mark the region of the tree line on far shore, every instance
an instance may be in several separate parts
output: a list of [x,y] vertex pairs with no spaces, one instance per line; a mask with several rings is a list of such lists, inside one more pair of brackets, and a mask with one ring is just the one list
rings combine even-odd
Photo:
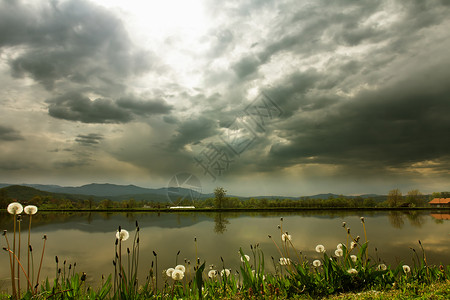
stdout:
[[[237,209],[247,209],[310,208],[368,208],[425,207],[429,206],[428,202],[434,198],[450,198],[450,192],[437,192],[430,195],[424,195],[417,189],[408,191],[404,196],[399,189],[390,190],[387,196],[365,197],[358,196],[354,197],[338,196],[330,196],[325,199],[310,198],[306,197],[296,198],[259,198],[252,197],[248,198],[232,197],[227,197],[227,191],[222,187],[217,187],[214,191],[214,196],[206,199],[197,199],[190,197],[180,197],[177,201],[158,202],[147,200],[136,200],[132,198],[126,200],[116,201],[109,199],[100,199],[97,197],[84,197],[84,199],[57,197],[49,193],[35,195],[26,199],[19,200],[27,204],[32,204],[44,209],[85,209],[94,210],[99,209],[103,210],[112,209],[162,209],[173,206],[193,206],[197,208],[228,209],[232,208]],[[15,199],[8,196],[3,189],[0,189],[0,207],[5,207]]]

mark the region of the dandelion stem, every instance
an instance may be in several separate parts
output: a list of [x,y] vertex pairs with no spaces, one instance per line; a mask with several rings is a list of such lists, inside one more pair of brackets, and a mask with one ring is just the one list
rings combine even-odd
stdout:
[[155,282],[156,280],[155,288],[154,293],[155,291],[155,296],[156,296],[158,285],[158,274],[159,276],[158,269],[158,265],[157,254],[154,250],[153,253],[154,257],[155,255],[155,270],[156,274],[155,278],[156,276]]
[[[361,219],[362,221],[364,233],[365,239],[365,243],[367,243],[367,237],[365,223],[363,216]],[[366,266],[369,258],[368,257],[368,252],[366,247],[365,255],[366,259],[365,262],[365,264]]]
[[27,273],[30,274],[30,240],[31,230],[32,216],[30,213],[29,217],[29,221],[28,236],[28,243],[27,252],[28,256],[27,269]]
[[[16,213],[14,213],[13,216],[13,223],[14,221],[13,230],[14,233],[13,238],[13,253],[15,253],[16,237]],[[15,282],[15,261],[13,258],[12,263],[13,263],[12,267],[13,271],[11,275],[12,275],[13,285],[13,290],[14,298],[17,298],[17,295],[14,280]]]
[[[12,287],[13,299],[17,298],[16,297],[15,282],[14,277],[13,260],[11,252],[8,252],[10,257],[10,263],[11,275]],[[6,234],[6,230],[4,233],[5,238],[7,243],[8,249],[10,249],[10,246],[9,241]]]
[[276,243],[269,234],[269,238],[272,240],[281,256],[282,257],[283,257],[283,253],[282,252]]
[[303,262],[296,249],[293,244],[291,240],[289,238],[289,242],[294,251],[295,252],[298,259],[300,263],[304,263]]
[[[18,256],[17,254],[18,259],[18,263],[22,267],[20,263],[21,244],[21,216],[19,215],[17,216],[18,226]],[[21,298],[20,279],[20,274],[19,265],[18,266],[17,270],[18,282],[18,286],[17,288],[18,292],[18,296],[19,300]]]
[[198,248],[197,243],[197,239],[195,236],[194,240],[195,246],[196,262],[196,267],[198,267]]
[[28,276],[25,271],[21,263],[20,262],[20,261],[16,254],[15,254],[9,249],[6,250],[11,253],[17,261],[18,263],[18,267],[19,265],[26,278],[30,287],[31,287],[31,283]]
[[[31,258],[32,272],[32,278],[31,280],[33,284],[34,281],[34,273],[35,275],[34,268],[34,259],[32,250],[32,246],[30,244],[29,250]],[[32,286],[31,289],[32,291]]]
[[42,253],[40,263],[39,269],[38,270],[36,284],[35,293],[37,292],[37,288],[39,283],[40,271],[41,271],[42,263],[44,255],[46,241],[48,236],[44,235],[44,240]]

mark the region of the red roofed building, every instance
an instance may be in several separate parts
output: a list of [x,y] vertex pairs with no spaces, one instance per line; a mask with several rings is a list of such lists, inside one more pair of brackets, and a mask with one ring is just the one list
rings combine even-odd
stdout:
[[450,198],[434,198],[433,200],[429,202],[430,205],[434,207],[450,207]]

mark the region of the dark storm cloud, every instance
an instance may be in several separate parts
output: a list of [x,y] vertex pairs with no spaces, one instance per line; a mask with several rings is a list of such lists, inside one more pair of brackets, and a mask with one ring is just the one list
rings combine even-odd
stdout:
[[171,107],[162,100],[143,100],[135,98],[122,98],[115,102],[114,100],[101,98],[93,100],[81,94],[74,92],[63,95],[45,101],[49,104],[48,109],[50,116],[61,119],[73,121],[79,121],[85,123],[125,123],[134,119],[136,115],[148,115],[165,114],[171,111]]
[[[283,55],[290,55],[293,61],[322,55],[328,58],[322,69],[309,68],[305,70],[283,74],[282,78],[267,91],[284,110],[283,121],[276,124],[277,136],[285,142],[271,141],[272,135],[262,136],[257,147],[272,146],[267,158],[263,152],[254,150],[254,163],[266,171],[298,164],[324,164],[339,165],[349,169],[403,167],[426,160],[435,160],[444,165],[450,151],[449,140],[445,138],[450,130],[448,118],[443,117],[450,113],[447,82],[450,75],[447,70],[449,62],[448,57],[443,56],[442,65],[423,67],[426,63],[418,58],[420,53],[428,53],[431,57],[437,44],[430,44],[427,30],[442,24],[448,20],[449,8],[440,1],[416,1],[400,2],[360,1],[356,2],[340,1],[316,1],[303,5],[294,5],[294,2],[276,4],[277,17],[267,20],[270,28],[266,36],[250,36],[255,45],[234,60],[231,66],[242,87],[262,76],[260,67]],[[390,65],[402,60],[411,66],[408,73],[394,71]],[[230,10],[245,12],[250,5],[259,10],[262,6],[260,2],[248,2]],[[234,14],[233,24],[245,23],[246,14]],[[357,86],[374,85],[375,89],[363,90],[354,95]],[[347,49],[350,54],[336,54],[337,49]],[[352,55],[352,50],[358,50],[367,47],[361,54]],[[448,34],[445,39],[439,42],[449,44]],[[235,33],[234,41],[240,37]],[[344,96],[338,93],[350,94]]]
[[400,167],[427,160],[437,160],[447,157],[450,152],[450,141],[447,137],[450,130],[450,121],[446,116],[450,114],[449,87],[444,83],[450,74],[448,70],[448,64],[439,71],[443,72],[442,77],[432,78],[433,73],[439,70],[431,70],[429,79],[424,81],[422,76],[412,76],[405,80],[382,90],[360,92],[354,99],[333,105],[333,109],[326,108],[320,109],[314,114],[300,112],[296,117],[291,119],[283,128],[283,137],[288,140],[289,144],[277,144],[272,147],[270,153],[273,163],[279,165],[305,163],[341,164],[350,167],[372,167],[379,168]]
[[126,109],[133,113],[137,115],[147,115],[164,114],[168,114],[172,110],[172,106],[168,105],[165,101],[161,99],[153,100],[145,100],[137,99],[133,97],[129,97],[125,98],[122,98],[117,101],[117,105],[122,108]]
[[128,111],[119,107],[116,103],[109,99],[96,99],[92,101],[87,97],[77,93],[68,93],[68,94],[51,99],[46,101],[49,105],[48,111],[51,117],[73,121],[79,121],[85,123],[125,123],[132,120],[132,114]]
[[99,6],[83,0],[70,0],[68,1],[46,1],[27,4],[21,1],[3,1],[0,5],[0,47],[4,48],[17,47],[17,55],[11,57],[9,62],[14,76],[21,77],[28,75],[51,91],[58,82],[62,80],[106,91],[120,91],[123,79],[130,75],[138,74],[149,69],[152,64],[151,59],[151,54],[133,47],[121,21],[112,14]]
[[85,146],[91,146],[99,144],[103,139],[103,135],[102,134],[90,133],[91,134],[83,135],[78,135],[75,141]]
[[[387,6],[388,2],[371,1],[343,2],[316,1],[307,5],[279,4],[277,8],[278,14],[276,18],[267,21],[273,28],[266,37],[250,36],[258,46],[259,50],[249,49],[249,53],[245,53],[233,63],[232,68],[240,80],[256,72],[260,66],[270,62],[271,58],[277,54],[285,54],[289,53],[298,57],[305,57],[322,53],[332,52],[342,46],[353,47],[360,45],[389,41],[389,45],[384,50],[386,56],[401,53],[410,50],[409,46],[416,41],[423,38],[421,30],[441,23],[447,19],[448,9],[441,1],[414,1],[391,3],[399,6],[397,12],[399,20],[388,26],[380,26],[376,23],[366,22],[369,18],[373,17]],[[255,7],[260,7],[260,2],[254,2]]]
[[22,140],[23,138],[21,134],[16,130],[10,127],[0,125],[0,140],[5,141],[11,141]]
[[201,116],[197,118],[191,118],[177,124],[178,126],[176,130],[177,133],[173,136],[170,142],[170,149],[177,151],[181,150],[185,145],[190,144],[196,144],[206,138],[216,135],[218,132],[218,121],[208,118],[204,116]]
[[251,56],[247,56],[249,57],[244,57],[234,64],[234,66],[232,67],[239,79],[242,79],[253,73],[257,71],[257,69],[261,63],[261,62],[257,57]]

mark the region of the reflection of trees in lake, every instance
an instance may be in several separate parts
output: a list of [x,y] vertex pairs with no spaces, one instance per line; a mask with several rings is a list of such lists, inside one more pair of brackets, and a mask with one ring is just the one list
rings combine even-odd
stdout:
[[93,220],[93,217],[91,212],[89,212],[87,216],[87,220],[88,224],[91,224]]
[[389,220],[389,221],[393,227],[401,229],[403,227],[404,223],[404,217],[402,213],[397,211],[390,211],[388,216]]
[[215,233],[219,233],[220,234],[226,231],[226,225],[229,224],[229,221],[224,217],[222,213],[216,213],[214,219],[215,224],[214,231]]
[[406,215],[409,220],[411,224],[411,225],[415,226],[419,228],[423,226],[425,224],[426,220],[423,213],[418,211],[409,211],[405,213],[407,214]]
[[423,226],[426,222],[426,218],[425,216],[429,214],[419,211],[403,211],[405,212],[397,211],[390,211],[388,216],[390,222],[393,227],[398,228],[402,228],[404,224],[405,217],[408,219],[411,225],[419,228]]

